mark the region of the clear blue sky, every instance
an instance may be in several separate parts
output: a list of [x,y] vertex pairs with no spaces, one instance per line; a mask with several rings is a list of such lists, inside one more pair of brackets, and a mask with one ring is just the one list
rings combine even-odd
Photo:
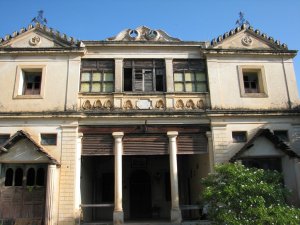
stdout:
[[[45,11],[44,15],[48,21],[48,26],[81,40],[102,40],[108,37],[113,36],[125,28],[135,28],[139,26],[144,25],[154,29],[163,29],[172,36],[177,37],[183,40],[204,41],[210,40],[226,32],[235,27],[235,22],[238,18],[238,12],[243,10],[246,18],[255,29],[259,29],[263,32],[288,45],[289,49],[300,50],[300,0],[211,0],[109,0],[50,0],[46,1],[38,0],[0,0],[0,37],[13,32],[29,24],[33,17],[37,16],[37,11],[41,9]],[[298,86],[300,88],[300,55],[294,59]]]

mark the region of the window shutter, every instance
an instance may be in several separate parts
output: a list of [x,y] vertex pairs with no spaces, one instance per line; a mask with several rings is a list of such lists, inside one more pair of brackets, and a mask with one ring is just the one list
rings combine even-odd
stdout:
[[153,88],[153,74],[152,70],[144,70],[143,73],[144,71],[143,75],[144,73],[144,91],[151,91],[155,90]]

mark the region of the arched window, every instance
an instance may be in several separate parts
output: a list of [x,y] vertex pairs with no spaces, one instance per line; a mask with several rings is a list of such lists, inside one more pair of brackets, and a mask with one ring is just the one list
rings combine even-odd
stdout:
[[43,168],[39,168],[37,171],[36,185],[40,186],[44,186],[45,180],[45,172]]
[[35,172],[34,168],[29,168],[27,172],[26,185],[29,186],[34,186],[35,182]]
[[5,186],[12,186],[13,182],[13,169],[10,168],[6,170],[5,181]]
[[22,186],[23,176],[23,170],[21,168],[17,168],[15,174],[15,186]]

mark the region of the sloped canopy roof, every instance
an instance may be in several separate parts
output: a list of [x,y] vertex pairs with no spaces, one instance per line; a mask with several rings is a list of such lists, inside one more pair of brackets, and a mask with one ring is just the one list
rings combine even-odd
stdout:
[[55,158],[51,156],[45,148],[37,143],[29,134],[24,131],[18,131],[12,136],[0,147],[0,163],[43,163],[54,164],[59,165],[59,162]]
[[[13,32],[13,33],[2,38],[0,36],[0,47],[11,47],[10,43],[11,43],[16,39],[27,34],[28,33],[33,31],[41,34],[47,37],[52,40],[55,44],[56,47],[75,47],[79,46],[80,42],[74,38],[62,33],[58,31],[41,24],[37,23],[33,25],[31,23],[27,28],[23,28],[18,31]],[[33,47],[37,47],[34,42],[32,44]]]
[[233,162],[241,158],[242,158],[243,153],[244,153],[250,149],[254,144],[255,141],[260,137],[264,137],[268,139],[274,146],[275,147],[283,152],[284,154],[289,156],[290,157],[295,157],[300,158],[300,156],[294,151],[286,144],[275,135],[268,129],[259,129],[255,135],[230,159],[230,162]]

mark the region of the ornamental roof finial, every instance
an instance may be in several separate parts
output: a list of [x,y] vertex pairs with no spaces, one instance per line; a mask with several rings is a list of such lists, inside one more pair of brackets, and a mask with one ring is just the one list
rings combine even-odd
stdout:
[[46,25],[47,24],[47,20],[43,15],[44,11],[43,10],[39,10],[38,13],[38,15],[37,16],[33,18],[31,22],[33,22],[38,23],[42,25]]
[[244,24],[248,25],[246,26],[249,27],[250,25],[249,21],[246,20],[244,16],[244,13],[240,11],[239,14],[239,18],[236,22],[236,25],[241,26]]

